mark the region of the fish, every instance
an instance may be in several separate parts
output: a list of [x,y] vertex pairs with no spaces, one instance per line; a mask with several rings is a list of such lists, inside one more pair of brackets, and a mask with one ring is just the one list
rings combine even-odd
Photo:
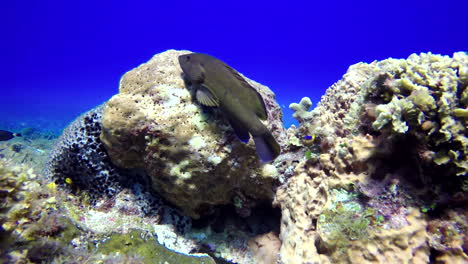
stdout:
[[260,120],[267,120],[267,111],[262,96],[235,70],[222,61],[210,55],[199,53],[192,53],[179,56],[178,59],[185,78],[190,82],[195,91],[196,100],[202,105],[219,108],[228,121],[237,137],[244,143],[248,143],[251,134],[255,143],[257,154],[263,163],[272,161],[280,154],[281,150],[279,145],[269,130]]
[[21,137],[21,134],[17,133],[13,133],[9,131],[4,130],[0,130],[0,141],[6,141],[11,139],[15,137]]

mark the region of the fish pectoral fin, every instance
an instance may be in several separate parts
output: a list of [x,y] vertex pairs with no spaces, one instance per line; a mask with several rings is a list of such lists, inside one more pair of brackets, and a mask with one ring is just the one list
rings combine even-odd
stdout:
[[248,131],[241,123],[229,118],[229,122],[234,131],[236,135],[243,143],[247,143],[249,141],[250,137],[250,135]]
[[196,96],[198,102],[203,105],[213,107],[218,107],[219,105],[219,101],[208,89],[201,86],[201,87],[197,89]]

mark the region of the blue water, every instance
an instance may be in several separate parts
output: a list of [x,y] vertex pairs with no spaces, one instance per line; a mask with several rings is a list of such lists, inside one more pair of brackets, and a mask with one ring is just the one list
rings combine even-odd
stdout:
[[226,62],[250,78],[268,86],[276,93],[279,104],[283,105],[285,126],[295,123],[287,106],[292,102],[297,102],[304,96],[310,96],[315,106],[328,87],[341,78],[350,64],[384,59],[389,57],[406,58],[412,53],[430,52],[448,55],[468,49],[468,23],[466,19],[468,0],[422,1],[203,1],[2,1],[1,30],[1,62],[0,126],[12,128],[36,126],[42,129],[60,130],[78,115],[108,99],[118,91],[119,78],[127,71],[150,59],[154,54],[170,49],[186,49],[210,54]]

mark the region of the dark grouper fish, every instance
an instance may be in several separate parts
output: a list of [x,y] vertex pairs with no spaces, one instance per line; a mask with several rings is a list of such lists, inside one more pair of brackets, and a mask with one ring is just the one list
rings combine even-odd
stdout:
[[221,61],[209,55],[197,53],[178,56],[179,62],[185,76],[196,90],[196,97],[198,102],[206,106],[219,107],[229,122],[235,133],[241,141],[248,142],[250,137],[249,133],[252,135],[256,146],[257,154],[264,163],[275,159],[280,154],[280,147],[268,129],[260,120],[267,120],[267,112],[261,95],[240,76],[239,73]]
[[0,141],[4,141],[9,140],[15,137],[21,136],[21,134],[17,133],[13,133],[8,131],[2,130],[0,130]]

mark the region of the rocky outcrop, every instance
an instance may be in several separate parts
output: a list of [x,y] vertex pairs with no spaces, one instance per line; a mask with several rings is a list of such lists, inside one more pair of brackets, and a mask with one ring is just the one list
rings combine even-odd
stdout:
[[[467,190],[466,176],[468,167],[466,118],[468,83],[468,56],[464,53],[455,53],[453,57],[428,54],[412,55],[406,60],[390,59],[369,64],[361,63],[351,66],[342,79],[329,88],[316,108],[309,112],[310,103],[306,98],[298,104],[290,105],[300,123],[299,129],[289,129],[290,144],[301,148],[305,155],[295,172],[278,190],[275,202],[282,210],[280,263],[428,263],[432,258],[444,263],[463,263],[468,260],[467,251],[462,249],[466,236],[465,225],[450,224],[446,219],[437,220],[441,212],[452,206],[459,209],[445,213],[454,221],[463,222],[460,212],[466,212]],[[448,241],[454,247],[447,247]]]

